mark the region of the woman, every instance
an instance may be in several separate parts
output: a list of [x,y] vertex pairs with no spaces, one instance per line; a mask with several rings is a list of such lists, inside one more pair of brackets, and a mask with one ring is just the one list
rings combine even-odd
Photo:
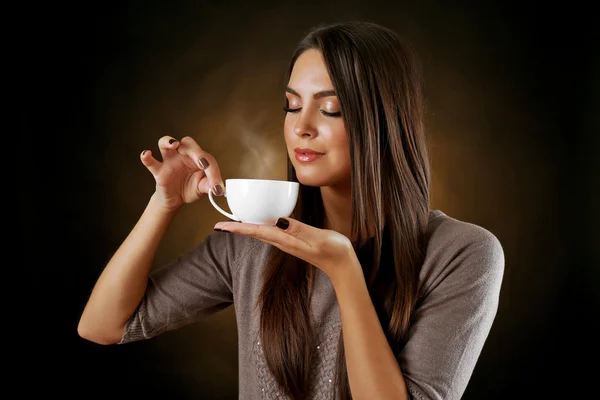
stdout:
[[241,399],[270,398],[408,399],[457,399],[462,396],[496,315],[504,266],[503,250],[497,238],[484,228],[452,218],[438,210],[430,210],[430,174],[423,125],[423,105],[419,67],[414,55],[393,31],[371,23],[355,22],[317,27],[302,40],[292,58],[286,79],[284,136],[288,153],[288,179],[301,183],[297,206],[290,218],[281,218],[275,227],[223,221],[198,246],[149,276],[156,249],[174,215],[182,206],[200,200],[211,190],[218,196],[225,192],[217,160],[191,138],[162,137],[158,143],[163,162],[157,161],[149,150],[143,152],[140,159],[156,179],[156,189],[136,226],[111,259],[96,284],[80,320],[79,335],[101,344],[122,343],[149,338],[195,321],[235,303],[239,337],[239,394]]

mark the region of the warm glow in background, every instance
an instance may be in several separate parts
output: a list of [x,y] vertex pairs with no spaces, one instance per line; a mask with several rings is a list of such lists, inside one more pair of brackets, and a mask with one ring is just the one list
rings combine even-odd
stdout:
[[[70,9],[38,10],[33,22],[39,33],[23,39],[20,58],[24,62],[21,119],[21,150],[25,145],[35,153],[24,166],[20,201],[23,235],[29,248],[40,241],[35,275],[43,311],[35,323],[50,331],[47,336],[31,332],[32,359],[39,368],[30,378],[43,380],[44,393],[66,394],[80,385],[91,393],[154,395],[170,399],[237,399],[237,334],[233,309],[228,309],[201,322],[145,342],[105,347],[83,341],[76,333],[78,319],[98,274],[138,219],[155,187],[153,178],[139,160],[139,153],[148,148],[158,157],[157,142],[162,135],[191,136],[218,159],[223,178],[286,179],[286,152],[282,134],[284,73],[295,44],[312,25],[342,19],[368,19],[394,29],[414,44],[424,64],[427,102],[426,120],[432,166],[432,205],[451,216],[483,226],[494,233],[505,247],[506,267],[498,314],[464,399],[547,398],[558,389],[550,381],[562,386],[564,336],[574,321],[568,301],[590,295],[584,252],[585,222],[592,186],[584,174],[590,147],[574,136],[592,124],[576,90],[587,91],[592,70],[585,54],[559,55],[560,39],[546,39],[554,27],[537,19],[537,10],[504,6],[466,6],[430,1],[393,5],[378,1],[334,1],[324,4],[271,2],[263,7],[244,2],[226,1],[217,6],[190,1],[171,6],[129,1],[115,7],[85,11]],[[222,217],[206,199],[185,208],[174,221],[157,254],[156,268],[199,243]],[[577,219],[564,211],[576,205]],[[575,190],[583,190],[577,200],[570,199]],[[31,176],[40,186],[29,186]],[[227,210],[224,197],[217,202]],[[67,367],[53,366],[62,360]]]

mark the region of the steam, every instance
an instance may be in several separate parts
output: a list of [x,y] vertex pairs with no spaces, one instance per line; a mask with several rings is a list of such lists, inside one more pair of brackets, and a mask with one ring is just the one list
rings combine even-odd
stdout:
[[[268,128],[268,123],[267,112],[260,112],[250,119],[246,119],[239,114],[230,121],[231,127],[227,130],[238,136],[240,145],[242,149],[236,173],[240,178],[269,179],[279,179],[282,171],[285,171],[285,163],[282,167],[281,160],[285,160],[285,145],[283,145],[283,139],[280,134],[275,135]],[[273,138],[277,138],[278,143],[274,142]]]

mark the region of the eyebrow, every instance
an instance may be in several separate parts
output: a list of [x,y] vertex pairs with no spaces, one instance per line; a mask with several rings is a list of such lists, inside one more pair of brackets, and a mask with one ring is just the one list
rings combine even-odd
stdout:
[[[313,97],[315,99],[319,99],[324,97],[335,96],[336,96],[336,94],[335,90],[323,90],[325,91],[320,91],[314,94]],[[301,97],[300,94],[291,88],[287,86],[285,91],[291,94],[296,96]]]

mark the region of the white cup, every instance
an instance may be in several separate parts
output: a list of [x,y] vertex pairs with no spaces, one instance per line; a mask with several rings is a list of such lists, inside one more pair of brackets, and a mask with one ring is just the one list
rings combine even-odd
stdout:
[[215,203],[212,192],[209,190],[209,199],[215,209],[225,216],[233,220],[246,223],[275,225],[279,217],[288,217],[294,209],[297,201],[299,188],[299,182],[275,180],[247,179],[226,179],[224,193],[231,213],[226,212]]

